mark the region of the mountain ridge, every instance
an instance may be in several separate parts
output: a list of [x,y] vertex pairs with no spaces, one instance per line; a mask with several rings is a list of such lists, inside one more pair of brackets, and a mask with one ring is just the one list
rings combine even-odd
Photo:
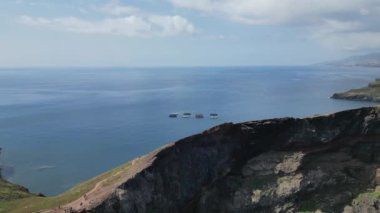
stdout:
[[380,67],[380,53],[369,53],[371,54],[352,56],[344,59],[328,62],[323,63],[324,65],[343,66],[350,66],[369,67]]

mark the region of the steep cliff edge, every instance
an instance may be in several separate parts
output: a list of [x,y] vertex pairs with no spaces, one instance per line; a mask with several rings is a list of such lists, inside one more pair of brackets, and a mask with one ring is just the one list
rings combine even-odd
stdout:
[[[380,183],[380,162],[380,107],[351,110],[324,116],[303,119],[287,118],[248,122],[237,124],[224,124],[201,133],[181,140],[131,162],[123,168],[101,177],[91,190],[87,191],[79,198],[67,204],[50,209],[44,212],[106,212],[110,213],[135,212],[263,212],[380,212],[380,191],[375,189]],[[41,198],[38,202],[45,202],[47,198]]]

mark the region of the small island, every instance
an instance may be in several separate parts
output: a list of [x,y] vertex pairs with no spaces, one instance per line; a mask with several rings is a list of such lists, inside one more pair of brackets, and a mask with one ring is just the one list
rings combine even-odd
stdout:
[[337,99],[354,100],[361,101],[365,101],[380,102],[380,79],[377,79],[373,82],[369,83],[367,87],[365,87],[357,89],[353,89],[346,92],[340,93],[336,93],[330,98]]

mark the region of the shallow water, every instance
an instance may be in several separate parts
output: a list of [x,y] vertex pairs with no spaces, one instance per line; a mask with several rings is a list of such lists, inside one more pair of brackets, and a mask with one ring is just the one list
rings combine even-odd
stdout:
[[[334,100],[328,98],[332,93],[363,86],[380,75],[379,69],[370,68],[346,68],[311,66],[309,67],[234,67],[204,68],[152,68],[148,69],[112,68],[20,69],[0,69],[0,145],[3,149],[0,164],[13,167],[14,174],[8,180],[27,186],[32,191],[52,195],[62,192],[80,182],[153,150],[163,145],[221,123],[228,122],[237,122],[267,118],[293,116],[300,117],[372,105],[372,103]],[[169,112],[200,112],[206,114],[214,112],[220,114],[220,119],[169,119]]]

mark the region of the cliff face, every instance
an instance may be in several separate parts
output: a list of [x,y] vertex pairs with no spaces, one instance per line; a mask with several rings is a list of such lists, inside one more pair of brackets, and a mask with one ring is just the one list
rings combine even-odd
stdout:
[[87,206],[82,204],[75,210],[81,212],[253,212],[296,212],[320,210],[324,212],[380,212],[380,192],[376,191],[376,184],[380,184],[380,175],[376,176],[376,171],[380,166],[380,108],[363,108],[320,117],[301,119],[288,118],[248,122],[237,124],[225,124],[191,137],[186,138],[144,157],[149,163],[137,173],[118,186],[110,195]]

